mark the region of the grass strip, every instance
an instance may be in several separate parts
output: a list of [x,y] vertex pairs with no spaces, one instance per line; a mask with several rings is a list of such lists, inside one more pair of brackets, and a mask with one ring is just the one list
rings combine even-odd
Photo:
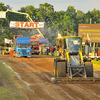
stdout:
[[14,79],[15,75],[10,69],[6,68],[4,64],[3,65],[2,61],[0,61],[0,100],[25,100],[25,98],[20,95],[20,89],[17,88],[16,84],[16,80]]
[[100,71],[100,60],[96,61],[92,60],[93,66],[95,69],[99,69]]

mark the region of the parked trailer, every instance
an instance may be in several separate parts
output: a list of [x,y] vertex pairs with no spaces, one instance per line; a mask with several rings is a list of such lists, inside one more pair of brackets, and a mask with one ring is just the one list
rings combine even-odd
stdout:
[[27,57],[31,57],[31,45],[30,38],[28,37],[18,37],[15,39],[14,52],[14,56],[21,57],[22,56]]

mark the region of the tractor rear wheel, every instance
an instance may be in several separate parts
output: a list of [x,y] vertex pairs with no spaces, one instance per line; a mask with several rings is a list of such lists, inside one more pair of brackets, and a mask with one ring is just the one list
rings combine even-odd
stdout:
[[66,77],[66,63],[64,62],[57,62],[57,77]]
[[85,62],[86,69],[86,73],[87,77],[93,77],[93,66],[92,62]]
[[57,77],[57,59],[54,59],[54,77]]

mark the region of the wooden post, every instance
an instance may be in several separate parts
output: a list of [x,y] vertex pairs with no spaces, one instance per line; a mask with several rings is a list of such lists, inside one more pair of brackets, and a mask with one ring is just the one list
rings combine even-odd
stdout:
[[93,46],[94,49],[94,53],[93,51],[95,57],[95,44],[94,42],[94,48]]

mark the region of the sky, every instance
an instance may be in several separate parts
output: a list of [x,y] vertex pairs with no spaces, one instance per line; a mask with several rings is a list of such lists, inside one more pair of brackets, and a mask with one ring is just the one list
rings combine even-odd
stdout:
[[17,1],[13,0],[3,0],[4,5],[7,6],[5,5],[10,5],[11,8],[12,6],[12,10],[19,10],[22,8],[20,7],[25,7],[29,5],[33,5],[35,8],[39,8],[39,4],[42,4],[40,3],[44,4],[46,1],[49,5],[50,4],[54,6],[54,11],[62,11],[60,10],[66,11],[68,6],[75,6],[73,7],[77,10],[75,11],[79,10],[83,11],[85,13],[89,11],[89,10],[92,11],[95,7],[95,9],[100,10],[100,0],[15,0]]

